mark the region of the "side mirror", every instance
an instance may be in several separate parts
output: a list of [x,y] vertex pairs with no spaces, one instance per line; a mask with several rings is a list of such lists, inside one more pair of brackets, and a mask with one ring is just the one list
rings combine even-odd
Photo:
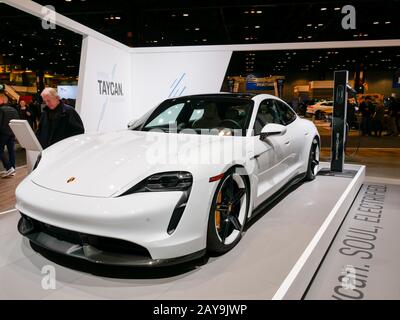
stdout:
[[136,128],[134,127],[137,126],[138,124],[137,122],[139,121],[136,119],[134,119],[128,122],[130,123],[127,124],[127,128],[130,129]]
[[266,138],[273,135],[283,135],[286,133],[287,129],[285,126],[278,124],[271,123],[266,125],[262,128],[260,136],[260,140],[264,141],[264,140],[268,139]]

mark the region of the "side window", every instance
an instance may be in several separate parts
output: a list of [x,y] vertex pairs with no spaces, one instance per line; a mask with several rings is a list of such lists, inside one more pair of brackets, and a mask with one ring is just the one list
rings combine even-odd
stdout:
[[262,129],[266,124],[271,123],[281,124],[281,122],[279,114],[277,108],[272,99],[268,99],[261,102],[261,103],[258,110],[255,121],[254,128],[254,135],[260,135]]
[[279,112],[282,123],[280,124],[286,125],[290,124],[292,122],[296,119],[296,115],[294,111],[288,106],[284,103],[280,101],[276,100],[275,103],[277,106],[278,112]]

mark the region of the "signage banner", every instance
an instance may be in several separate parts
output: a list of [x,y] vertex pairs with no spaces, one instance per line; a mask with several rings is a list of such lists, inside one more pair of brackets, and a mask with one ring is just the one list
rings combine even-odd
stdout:
[[265,76],[251,74],[246,77],[246,90],[274,90],[274,82],[268,81],[265,80]]
[[395,73],[393,79],[393,88],[400,88],[400,69],[398,69]]
[[[78,110],[84,123],[86,132],[90,133],[99,132],[106,132],[123,129],[127,127],[127,123],[132,119],[132,109],[133,111],[131,96],[132,89],[131,80],[131,54],[126,51],[89,36],[84,39],[80,74],[79,80],[80,84],[78,92],[78,98],[77,102]],[[73,89],[64,87],[60,92],[72,97],[74,94]]]

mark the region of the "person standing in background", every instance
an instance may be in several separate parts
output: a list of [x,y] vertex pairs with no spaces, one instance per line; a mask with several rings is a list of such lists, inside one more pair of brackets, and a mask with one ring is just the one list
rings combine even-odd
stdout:
[[372,131],[372,116],[375,112],[375,109],[370,96],[367,96],[363,102],[360,105],[359,109],[362,116],[362,120],[361,124],[362,134],[365,136],[370,136]]
[[29,108],[24,100],[21,100],[19,104],[19,113],[20,119],[25,120],[27,120],[32,129],[33,129],[33,126],[34,116],[30,108]]
[[390,98],[389,106],[388,109],[389,113],[388,124],[388,131],[387,136],[398,136],[399,133],[396,122],[398,114],[400,111],[400,106],[396,98],[392,95]]
[[373,120],[374,136],[379,137],[383,136],[382,135],[384,118],[385,114],[385,108],[383,104],[381,103],[379,103],[377,104],[375,112],[373,116]]
[[62,102],[57,92],[54,88],[45,88],[41,94],[41,95],[46,106],[43,110],[37,133],[36,134],[40,143],[44,149],[55,143],[72,136],[84,133],[84,125],[79,115],[74,108]]
[[[3,165],[6,171],[0,176],[3,178],[11,177],[15,175],[15,169],[16,165],[15,160],[15,137],[9,125],[10,120],[19,119],[19,115],[16,109],[8,105],[8,99],[6,95],[1,93],[0,96],[0,157],[2,161]],[[5,158],[4,153],[4,149],[6,145],[8,153],[8,159]]]

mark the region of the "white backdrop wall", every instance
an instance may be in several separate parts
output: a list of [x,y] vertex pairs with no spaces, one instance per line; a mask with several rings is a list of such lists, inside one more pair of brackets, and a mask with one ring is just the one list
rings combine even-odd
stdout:
[[132,86],[131,63],[131,55],[129,51],[119,47],[109,44],[90,36],[86,36],[83,40],[80,68],[79,81],[79,89],[77,103],[77,109],[84,123],[86,133],[101,132],[106,132],[126,128],[127,124],[132,117]]
[[232,51],[206,51],[200,52],[200,48],[196,53],[196,51],[132,53],[132,107],[133,117],[139,117],[164,100],[168,98],[191,94],[214,93],[220,92],[221,87],[232,55]]

